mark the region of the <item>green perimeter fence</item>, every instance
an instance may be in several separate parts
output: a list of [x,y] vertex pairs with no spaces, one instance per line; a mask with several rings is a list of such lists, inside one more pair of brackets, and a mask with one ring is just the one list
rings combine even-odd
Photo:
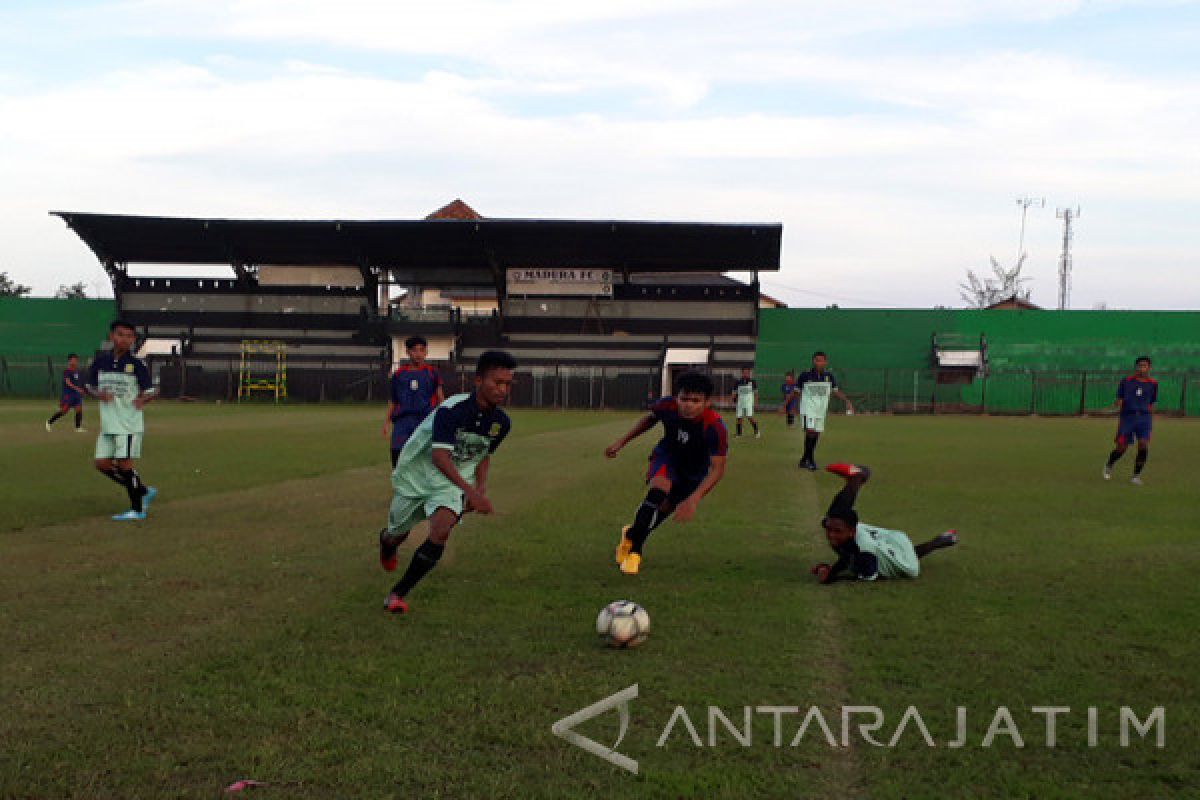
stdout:
[[[939,383],[935,370],[895,369],[848,369],[834,371],[841,387],[861,411],[900,413],[972,413],[1060,415],[1100,414],[1113,410],[1116,386],[1128,372],[1102,371],[1037,371],[993,370],[966,383]],[[636,371],[564,366],[519,370],[512,400],[516,406],[585,409],[642,407],[659,393],[662,372],[656,368]],[[294,401],[387,401],[387,370],[383,366],[374,370],[289,371],[289,393]],[[0,356],[0,396],[58,398],[66,358]],[[1154,374],[1159,386],[1158,412],[1184,416],[1200,416],[1200,371]],[[152,365],[165,397],[193,396],[199,399],[236,399],[236,367],[210,375],[212,386],[189,384],[185,390],[167,362],[161,370]],[[755,373],[759,388],[759,408],[765,411],[778,409],[782,401],[783,373]],[[732,370],[713,370],[716,406],[727,409],[739,373]],[[446,369],[443,374],[450,392],[471,386],[469,371]],[[842,403],[834,398],[832,408],[839,411]]]
[[[858,410],[897,413],[962,413],[1063,415],[1100,414],[1114,411],[1117,384],[1128,372],[1096,371],[1049,371],[1017,370],[993,371],[975,376],[969,383],[939,383],[935,370],[893,369],[846,369],[833,372],[840,386]],[[1200,371],[1154,374],[1158,384],[1157,412],[1187,416],[1200,416]],[[760,406],[771,407],[782,402],[783,373],[755,376],[759,383]],[[840,410],[842,404],[835,397],[830,407]]]
[[[61,393],[63,372],[67,367],[66,357],[36,356],[8,356],[0,355],[0,396],[25,397],[47,397],[58,398]],[[80,373],[84,371],[91,359],[91,354],[80,354]]]

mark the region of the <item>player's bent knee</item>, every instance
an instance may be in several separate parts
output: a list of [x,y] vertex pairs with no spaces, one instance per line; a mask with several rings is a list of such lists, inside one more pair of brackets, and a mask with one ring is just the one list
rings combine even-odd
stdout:
[[661,475],[655,475],[648,484],[650,489],[658,489],[663,491],[669,493],[673,485],[671,480]]
[[443,545],[447,542],[453,529],[459,521],[459,516],[451,509],[443,507],[436,510],[430,521],[429,539],[436,544]]

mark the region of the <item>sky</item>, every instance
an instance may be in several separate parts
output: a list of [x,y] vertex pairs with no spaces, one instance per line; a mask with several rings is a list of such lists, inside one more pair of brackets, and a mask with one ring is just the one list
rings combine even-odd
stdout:
[[989,273],[990,256],[1011,267],[1021,250],[1022,197],[1046,198],[1026,211],[1024,249],[1033,302],[1055,307],[1063,230],[1055,211],[1075,207],[1071,308],[1200,309],[1200,3],[1102,0],[928,0],[910,8],[890,0],[830,3],[826,0],[658,0],[459,2],[268,0],[0,1],[0,270],[44,295],[81,280],[93,295],[112,294],[94,254],[49,210],[238,218],[417,219],[459,196],[485,216],[783,223],[782,269],[762,276],[764,291],[795,306],[906,307],[962,306],[959,289],[968,269]]

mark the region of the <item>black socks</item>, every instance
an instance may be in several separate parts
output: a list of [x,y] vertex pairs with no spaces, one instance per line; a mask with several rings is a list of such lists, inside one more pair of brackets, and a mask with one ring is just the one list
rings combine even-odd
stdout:
[[437,544],[428,539],[415,550],[411,561],[405,573],[392,589],[392,593],[405,598],[415,585],[437,565],[445,550],[445,545]]
[[805,437],[805,441],[804,452],[802,458],[802,462],[809,463],[813,462],[815,458],[815,449],[820,434],[813,432],[806,432]]
[[120,476],[118,482],[125,486],[131,503],[131,506],[134,511],[141,512],[143,509],[142,499],[148,491],[142,482],[139,475],[136,470],[122,470],[118,469],[117,471]]
[[668,498],[667,492],[657,488],[651,488],[636,512],[634,522],[627,534],[633,544],[631,552],[640,554],[643,546],[651,531],[655,529],[667,516],[660,511],[661,506]]

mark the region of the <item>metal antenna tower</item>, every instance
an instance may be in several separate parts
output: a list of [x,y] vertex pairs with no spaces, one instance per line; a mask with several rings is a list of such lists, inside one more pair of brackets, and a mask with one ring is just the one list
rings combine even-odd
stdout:
[[1024,255],[1024,248],[1023,244],[1024,240],[1027,210],[1028,212],[1029,207],[1036,205],[1040,208],[1045,208],[1045,198],[1041,197],[1037,198],[1029,196],[1023,196],[1016,199],[1017,205],[1021,207],[1022,212],[1021,217],[1020,239],[1015,264],[1019,264],[1022,256]]
[[1063,229],[1062,250],[1059,262],[1059,287],[1058,310],[1065,310],[1069,307],[1071,282],[1072,260],[1070,249],[1072,237],[1072,221],[1080,216],[1080,208],[1059,208],[1056,212],[1056,217],[1064,221]]

